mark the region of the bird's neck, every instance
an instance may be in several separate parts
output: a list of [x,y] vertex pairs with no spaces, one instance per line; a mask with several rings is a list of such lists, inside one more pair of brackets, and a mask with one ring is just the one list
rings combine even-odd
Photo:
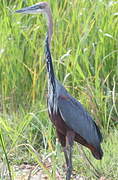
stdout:
[[51,88],[51,90],[54,94],[55,92],[55,77],[53,67],[51,54],[50,49],[51,45],[51,41],[53,32],[53,26],[52,15],[50,7],[48,7],[46,11],[47,21],[48,30],[46,38],[46,39],[45,43],[46,41],[45,48],[46,60],[48,75],[49,82],[48,83]]
[[46,10],[48,11],[46,13],[47,19],[48,33],[48,40],[49,48],[51,46],[51,42],[53,31],[53,26],[52,15],[50,7]]
[[48,74],[48,78],[49,80],[48,84],[50,87],[52,92],[55,93],[56,84],[55,83],[55,76],[53,68],[52,59],[50,51],[49,41],[48,37],[49,38],[47,33],[46,40],[45,48],[46,60],[47,70]]

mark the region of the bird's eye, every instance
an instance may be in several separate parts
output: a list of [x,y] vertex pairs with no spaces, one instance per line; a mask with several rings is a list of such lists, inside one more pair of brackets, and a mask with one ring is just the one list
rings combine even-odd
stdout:
[[46,6],[42,4],[40,5],[39,6],[40,9],[44,9],[45,7]]

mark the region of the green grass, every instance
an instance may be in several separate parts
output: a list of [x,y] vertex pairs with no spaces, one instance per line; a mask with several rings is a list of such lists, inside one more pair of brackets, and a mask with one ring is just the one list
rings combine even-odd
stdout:
[[[63,154],[55,138],[55,132],[48,117],[46,104],[47,84],[47,78],[45,64],[44,47],[44,43],[46,31],[46,23],[45,18],[41,15],[21,15],[13,13],[17,9],[34,4],[37,1],[12,1],[2,0],[0,4],[0,92],[0,142],[1,146],[0,151],[1,163],[7,164],[9,170],[12,174],[14,180],[15,173],[13,168],[15,164],[22,164],[25,160],[29,163],[36,163],[43,168],[44,172],[50,176],[49,170],[45,168],[41,160],[43,156],[45,159],[49,154],[53,167],[53,179],[55,179],[55,169],[58,169],[64,173],[61,168],[64,162]],[[118,9],[116,2],[105,0],[101,1],[83,0],[60,0],[50,0],[53,15],[54,27],[54,31],[51,49],[55,70],[58,79],[62,82],[69,92],[81,102],[92,115],[101,128],[104,136],[103,148],[104,152],[104,159],[100,162],[96,161],[87,151],[89,157],[105,176],[112,179],[118,179],[118,146],[117,142],[118,136],[118,62],[118,16],[116,13]],[[89,179],[96,179],[86,166],[84,161],[80,158],[77,145],[75,145],[73,159],[74,168],[77,173],[89,177]],[[6,178],[1,175],[1,180]]]

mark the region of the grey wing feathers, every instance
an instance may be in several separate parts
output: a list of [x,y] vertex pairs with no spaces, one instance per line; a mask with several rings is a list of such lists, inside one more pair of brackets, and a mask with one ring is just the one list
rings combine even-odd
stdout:
[[59,95],[58,105],[60,113],[63,119],[68,126],[85,139],[88,143],[93,145],[97,147],[100,143],[102,139],[101,133],[100,133],[99,129],[89,114],[85,110],[82,106],[80,102],[79,102],[75,99],[69,95],[67,98],[63,98],[60,96]]

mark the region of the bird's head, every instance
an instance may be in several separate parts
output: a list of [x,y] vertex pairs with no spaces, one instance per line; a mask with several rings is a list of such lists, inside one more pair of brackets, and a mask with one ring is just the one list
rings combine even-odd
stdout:
[[19,10],[16,10],[16,13],[29,14],[33,14],[44,13],[46,15],[48,28],[48,40],[49,46],[50,46],[52,34],[53,32],[53,25],[51,11],[50,6],[48,2],[40,2],[36,4],[28,7],[23,8]]
[[28,7],[23,8],[19,10],[16,10],[16,13],[30,14],[44,13],[47,13],[48,9],[49,11],[49,6],[48,2],[40,2],[36,4]]

